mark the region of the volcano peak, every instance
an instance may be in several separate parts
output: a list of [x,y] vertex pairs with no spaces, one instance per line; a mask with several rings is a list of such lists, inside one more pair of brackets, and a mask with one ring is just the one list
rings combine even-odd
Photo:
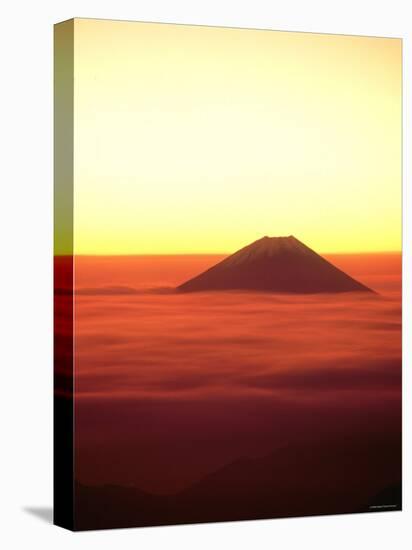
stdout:
[[373,292],[372,290],[343,272],[304,244],[292,235],[275,237],[265,236],[244,247],[209,269],[179,286],[177,290],[181,292],[189,292],[215,290],[247,290],[289,293],[335,293],[361,291],[366,292]]

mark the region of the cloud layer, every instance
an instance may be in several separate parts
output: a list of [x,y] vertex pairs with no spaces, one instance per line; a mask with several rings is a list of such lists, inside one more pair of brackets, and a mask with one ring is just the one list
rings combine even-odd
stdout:
[[[166,493],[180,490],[209,472],[243,456],[258,456],[271,452],[283,444],[300,444],[306,438],[328,442],[333,437],[367,439],[375,436],[388,441],[400,432],[401,390],[401,320],[400,273],[381,268],[359,279],[379,290],[380,295],[298,296],[243,293],[212,293],[184,295],[164,292],[164,284],[172,282],[159,273],[156,283],[162,281],[161,292],[146,292],[135,278],[118,277],[108,293],[106,278],[99,287],[97,273],[85,280],[75,298],[76,477],[86,483],[133,485],[148,491]],[[58,326],[64,343],[66,334],[63,323]],[[125,292],[122,285],[139,291]],[[62,294],[56,301],[68,299]]]

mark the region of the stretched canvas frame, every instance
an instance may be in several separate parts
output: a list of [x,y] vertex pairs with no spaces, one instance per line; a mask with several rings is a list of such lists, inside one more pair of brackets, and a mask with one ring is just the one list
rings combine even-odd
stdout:
[[401,39],[81,19],[74,19],[55,25],[54,100],[55,104],[54,397],[54,524],[73,530],[400,510],[402,506],[401,186],[402,46]]

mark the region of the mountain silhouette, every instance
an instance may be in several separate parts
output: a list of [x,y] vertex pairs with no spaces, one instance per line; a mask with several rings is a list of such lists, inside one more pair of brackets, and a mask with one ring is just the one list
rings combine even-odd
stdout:
[[375,292],[369,288],[351,277],[333,265],[293,236],[283,237],[269,237],[265,236],[236,252],[202,273],[177,287],[177,291],[185,292],[235,290],[245,290],[303,294],[316,293]]
[[189,523],[245,520],[284,517],[396,510],[400,510],[402,506],[399,478],[400,444],[399,435],[382,434],[352,434],[349,438],[336,433],[324,440],[311,435],[299,442],[285,443],[270,454],[254,458],[246,457],[240,458],[211,472],[188,487],[174,494],[152,494],[133,486],[125,487],[112,485],[94,486],[77,483],[75,487],[76,511],[76,530]]

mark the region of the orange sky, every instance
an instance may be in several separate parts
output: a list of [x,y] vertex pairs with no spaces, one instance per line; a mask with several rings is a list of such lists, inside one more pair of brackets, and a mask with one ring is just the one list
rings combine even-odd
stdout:
[[319,252],[401,250],[401,40],[361,37],[76,19],[74,27],[74,251],[78,254],[131,254],[230,253],[264,235],[294,235]]

